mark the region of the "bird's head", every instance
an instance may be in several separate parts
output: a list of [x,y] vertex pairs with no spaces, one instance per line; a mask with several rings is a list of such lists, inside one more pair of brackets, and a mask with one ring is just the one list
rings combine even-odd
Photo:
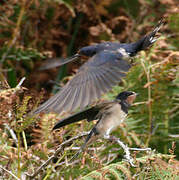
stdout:
[[131,105],[134,101],[136,99],[136,95],[138,95],[134,92],[130,91],[125,91],[120,93],[119,93],[116,98],[116,100],[125,101],[129,104]]

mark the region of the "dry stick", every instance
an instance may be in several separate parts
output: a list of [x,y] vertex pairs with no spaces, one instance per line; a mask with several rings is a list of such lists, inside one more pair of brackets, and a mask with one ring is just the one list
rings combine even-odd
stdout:
[[167,136],[174,138],[179,138],[179,134],[170,134]]
[[2,169],[12,176],[17,180],[21,180],[16,176],[10,171],[1,166],[0,167]]
[[124,157],[126,158],[127,162],[129,162],[132,167],[136,167],[135,166],[133,163],[134,159],[131,157],[129,149],[127,145],[126,145],[121,141],[119,140],[121,139],[114,137],[116,136],[112,136],[109,138],[117,142],[123,149],[126,155]]
[[17,90],[21,88],[21,86],[25,80],[27,78],[23,77],[20,81],[16,87]]
[[129,150],[138,151],[151,151],[151,148],[129,148]]
[[5,127],[9,132],[16,145],[17,148],[18,141],[17,137],[13,129],[10,128],[8,124],[5,124]]
[[151,105],[152,101],[151,96],[151,92],[150,77],[150,68],[146,69],[145,65],[143,61],[144,61],[142,57],[141,62],[142,65],[147,78],[147,83],[149,84],[148,87],[148,103],[149,117],[149,134],[146,144],[147,146],[151,138],[152,130],[152,103]]
[[116,141],[123,149],[125,153],[125,157],[124,155],[126,161],[130,163],[129,164],[133,167],[135,167],[134,162],[133,164],[134,159],[132,158],[130,154],[130,150],[139,151],[151,151],[151,148],[130,148],[125,144],[121,141],[119,140],[121,139],[114,137],[116,136],[111,136],[110,135],[109,140]]
[[43,163],[32,175],[27,174],[27,176],[30,176],[28,177],[33,178],[39,174],[41,170],[49,164],[52,160],[56,158],[62,149],[63,146],[71,142],[72,141],[73,141],[81,137],[85,136],[89,134],[89,132],[83,132],[85,133],[81,133],[81,134],[70,139],[62,143],[58,148],[53,155],[48,158],[48,160]]

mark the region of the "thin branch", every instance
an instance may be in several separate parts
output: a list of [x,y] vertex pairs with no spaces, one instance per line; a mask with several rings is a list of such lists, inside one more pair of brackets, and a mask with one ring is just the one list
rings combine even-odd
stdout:
[[129,150],[138,151],[151,151],[151,148],[129,148]]
[[174,138],[179,138],[179,134],[170,134],[167,136]]
[[25,79],[25,77],[23,77],[20,81],[18,85],[14,88],[7,89],[3,90],[2,89],[0,93],[2,97],[4,94],[5,96],[9,93],[15,93],[20,90],[23,89],[23,90],[27,88],[21,87],[21,86]]
[[[74,161],[70,163],[68,162],[68,165],[68,166],[73,165],[80,162],[80,160],[78,159],[76,160],[74,160]],[[67,164],[67,162],[66,161],[62,161],[64,162],[59,163],[54,167],[56,167],[66,164]]]
[[168,64],[170,62],[170,58],[173,56],[179,56],[179,52],[173,52],[171,51],[170,53],[163,61],[153,64],[148,67],[151,69],[155,69],[161,66],[162,65]]
[[[98,151],[101,149],[101,147],[96,147],[98,148],[94,147],[96,148],[92,147],[90,147],[89,146],[88,151],[95,151],[93,152]],[[77,150],[80,150],[81,147],[68,147],[64,149],[66,150],[64,151],[69,150],[75,150],[73,151]]]
[[56,158],[61,151],[63,146],[81,137],[85,136],[89,134],[89,132],[85,132],[80,134],[79,135],[72,138],[62,143],[58,148],[53,155],[48,158],[48,160],[43,163],[32,175],[27,174],[27,177],[28,175],[31,179],[35,177],[40,173],[42,169],[46,167],[52,160]]
[[129,164],[133,167],[135,167],[134,162],[133,164],[134,160],[131,156],[130,154],[130,150],[139,151],[151,151],[151,148],[130,148],[125,144],[118,138],[117,138],[114,136],[110,136],[109,139],[110,140],[117,142],[123,149],[125,153],[125,157],[124,155],[126,161],[130,163]]
[[20,81],[16,87],[16,89],[20,89],[21,86],[26,78],[24,76]]
[[16,176],[10,171],[6,169],[0,165],[1,170],[2,169],[12,176],[17,180],[21,180]]
[[149,118],[149,134],[146,144],[147,147],[150,140],[152,133],[152,103],[151,92],[150,77],[150,68],[146,69],[145,65],[143,61],[144,61],[142,57],[141,59],[141,65],[142,65],[147,78],[147,84],[149,84],[147,88],[148,88],[148,104]]
[[137,102],[132,104],[132,106],[135,106],[143,104],[148,104],[148,101],[143,101],[145,102]]
[[12,131],[14,130],[10,128],[8,124],[5,124],[5,128],[8,130],[16,145],[17,148],[18,141],[17,137],[14,131]]
[[126,145],[121,141],[119,140],[121,139],[114,137],[116,136],[110,136],[109,139],[110,140],[117,142],[123,149],[125,153],[125,157],[124,155],[126,161],[130,163],[129,164],[133,167],[135,167],[134,162],[133,164],[134,159],[132,158],[130,154],[129,147]]

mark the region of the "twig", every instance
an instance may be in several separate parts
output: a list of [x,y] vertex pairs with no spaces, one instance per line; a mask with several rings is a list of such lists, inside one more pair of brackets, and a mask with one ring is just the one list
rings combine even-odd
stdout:
[[170,58],[173,56],[179,56],[179,52],[171,52],[163,61],[150,65],[149,68],[154,69],[155,69],[161,66],[162,65],[166,64],[170,62]]
[[18,141],[17,136],[16,135],[14,131],[13,132],[13,128],[12,130],[8,125],[9,124],[5,124],[5,127],[9,132],[11,136],[16,144],[17,147]]
[[130,150],[139,151],[151,151],[151,148],[130,148],[121,141],[119,140],[121,139],[114,137],[116,136],[111,136],[110,135],[109,140],[116,141],[123,149],[125,153],[125,157],[124,155],[126,161],[130,163],[129,164],[133,167],[135,167],[134,162],[133,164],[134,159],[132,158],[130,154]]
[[152,134],[152,103],[151,92],[150,77],[150,68],[146,69],[143,58],[141,58],[141,65],[142,65],[147,78],[147,84],[149,84],[147,88],[148,88],[148,103],[149,117],[149,134],[146,144],[147,146],[149,142]]
[[[65,148],[65,151],[68,150],[75,150],[73,151],[77,150],[80,150],[82,148],[80,147],[69,147]],[[95,148],[91,147],[90,148],[89,146],[88,151],[95,151],[93,152],[100,150],[102,148],[100,147],[96,148],[95,146]]]
[[137,102],[132,104],[132,106],[135,106],[143,104],[148,104],[150,102],[147,101],[143,101],[145,102]]
[[179,138],[179,134],[170,134],[167,136],[174,138]]
[[81,133],[81,134],[70,139],[62,143],[58,148],[53,155],[48,158],[48,160],[43,163],[32,175],[26,174],[28,176],[32,179],[33,178],[39,174],[41,170],[49,164],[52,160],[56,158],[62,149],[63,146],[71,142],[72,141],[73,141],[81,137],[85,136],[89,134],[89,132],[83,132],[85,133]]
[[126,161],[130,163],[129,164],[133,167],[135,167],[135,165],[133,163],[134,159],[132,158],[130,154],[129,147],[126,145],[121,141],[119,140],[121,139],[114,137],[116,136],[111,136],[110,135],[109,140],[116,141],[123,149],[125,153],[125,157],[124,155]]
[[12,176],[17,180],[21,180],[16,176],[10,171],[6,169],[0,165],[1,170],[2,169]]
[[129,148],[129,150],[138,151],[151,151],[151,148]]
[[1,92],[1,96],[5,95],[5,96],[9,93],[15,93],[20,90],[23,89],[27,89],[23,87],[21,89],[21,86],[25,79],[25,77],[23,77],[20,81],[18,85],[14,88],[13,88],[2,90],[1,90],[0,94]]
[[[3,63],[7,57],[11,49],[14,45],[17,39],[17,37],[14,37],[11,42],[10,42],[7,50],[3,55],[1,60],[1,64],[3,64]],[[18,34],[17,35],[18,37]]]
[[[76,160],[74,160],[74,161],[70,163],[68,162],[68,165],[73,165],[77,163],[79,163],[80,160],[78,159]],[[54,167],[56,167],[66,164],[67,164],[66,161],[62,161],[64,162],[59,163]]]
[[21,86],[26,78],[24,76],[20,81],[16,87],[16,89],[20,89]]

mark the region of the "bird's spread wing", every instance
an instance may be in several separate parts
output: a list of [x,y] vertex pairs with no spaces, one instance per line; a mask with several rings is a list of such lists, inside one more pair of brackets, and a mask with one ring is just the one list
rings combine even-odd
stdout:
[[87,62],[81,67],[77,73],[62,89],[62,90],[52,97],[47,101],[36,109],[33,113],[38,113],[43,111],[48,112],[52,111],[53,112],[60,113],[63,111],[73,111],[79,107],[82,108],[90,104],[95,100],[99,98],[103,93],[105,93],[111,89],[113,85],[116,85],[126,73],[129,69],[131,67],[128,61],[122,59],[121,53],[117,51],[103,51],[96,54]]

